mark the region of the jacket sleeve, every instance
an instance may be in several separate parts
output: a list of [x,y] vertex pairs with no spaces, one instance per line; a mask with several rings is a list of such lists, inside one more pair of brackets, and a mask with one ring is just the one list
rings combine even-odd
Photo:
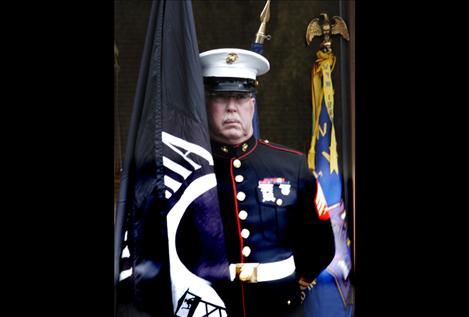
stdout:
[[330,219],[320,221],[314,201],[317,191],[317,185],[316,180],[312,173],[308,168],[307,163],[306,156],[302,155],[300,160],[298,176],[298,195],[297,208],[295,211],[293,237],[294,235],[294,247],[296,267],[300,277],[310,282],[314,280],[322,270],[326,268],[333,259],[335,252],[335,248],[334,237]]

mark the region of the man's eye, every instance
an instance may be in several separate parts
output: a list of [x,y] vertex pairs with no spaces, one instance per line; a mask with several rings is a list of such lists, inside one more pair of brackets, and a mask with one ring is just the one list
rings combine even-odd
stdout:
[[209,97],[213,98],[216,101],[221,101],[228,100],[232,98],[238,101],[243,101],[247,99],[252,96],[248,93],[241,93],[239,94],[209,94]]
[[238,100],[248,99],[250,97],[249,94],[238,94],[233,97]]

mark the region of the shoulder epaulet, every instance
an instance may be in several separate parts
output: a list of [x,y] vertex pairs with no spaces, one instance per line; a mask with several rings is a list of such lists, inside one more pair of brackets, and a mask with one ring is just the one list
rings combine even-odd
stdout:
[[272,144],[269,140],[265,139],[260,139],[257,141],[262,144],[272,148],[288,152],[300,155],[304,154],[303,153],[299,151],[291,149],[279,144]]

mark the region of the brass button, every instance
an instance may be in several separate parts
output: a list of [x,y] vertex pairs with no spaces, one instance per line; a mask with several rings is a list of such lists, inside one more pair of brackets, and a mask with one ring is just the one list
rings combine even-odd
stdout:
[[248,257],[250,255],[251,251],[250,247],[249,246],[246,246],[242,249],[242,253],[244,257]]
[[279,206],[281,206],[283,204],[283,200],[279,198],[279,199],[276,200],[276,204]]
[[236,174],[235,181],[239,183],[243,181],[244,179],[245,178],[241,175],[237,175]]
[[236,168],[239,168],[241,165],[241,161],[239,159],[235,159],[233,162],[233,166]]
[[222,146],[221,149],[223,152],[227,153],[228,152],[228,148],[226,146]]
[[248,144],[247,143],[243,143],[242,147],[242,151],[245,152],[246,152],[248,148]]
[[241,236],[245,239],[246,239],[248,238],[250,234],[249,230],[244,228],[241,232]]
[[240,201],[244,201],[246,197],[246,194],[243,192],[238,192],[236,197],[238,197],[236,198]]
[[242,220],[248,219],[247,218],[248,214],[245,210],[241,210],[238,215],[238,217]]

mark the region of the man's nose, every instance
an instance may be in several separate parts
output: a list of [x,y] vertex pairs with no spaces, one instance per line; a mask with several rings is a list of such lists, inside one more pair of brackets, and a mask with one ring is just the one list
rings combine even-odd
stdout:
[[237,103],[235,98],[233,97],[229,97],[228,99],[227,97],[227,101],[226,110],[229,112],[236,112],[237,110]]

